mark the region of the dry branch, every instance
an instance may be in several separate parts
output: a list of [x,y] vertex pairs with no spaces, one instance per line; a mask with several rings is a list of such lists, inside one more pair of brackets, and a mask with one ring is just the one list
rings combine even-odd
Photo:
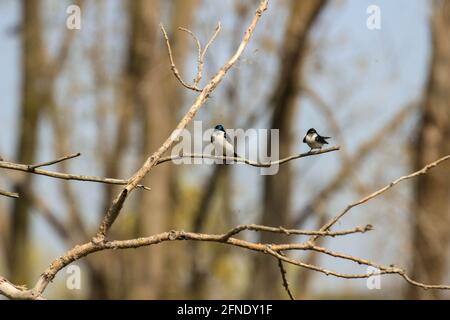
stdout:
[[[411,174],[403,176],[391,182],[387,185],[382,188],[363,198],[349,205],[336,216],[329,221],[322,227],[321,227],[320,231],[324,231],[328,230],[349,211],[353,208],[359,205],[363,204],[385,192],[397,184],[405,180],[421,175],[425,174],[431,169],[437,166],[441,163],[450,159],[450,155],[447,155],[427,165],[423,168]],[[313,243],[319,236],[314,236],[310,239]]]
[[172,133],[160,147],[160,148],[149,157],[138,171],[134,175],[126,186],[114,200],[107,212],[98,230],[96,235],[92,240],[96,243],[104,241],[107,232],[116,219],[119,214],[124,202],[129,194],[134,190],[139,183],[156,164],[162,156],[175,142],[179,137],[182,131],[192,120],[198,111],[205,103],[211,94],[223,79],[225,75],[237,61],[243,52],[247,45],[263,12],[267,9],[268,0],[262,0],[258,7],[250,25],[246,31],[242,40],[235,53],[228,61],[215,75],[200,93],[185,115]]
[[244,163],[256,167],[270,167],[274,165],[280,165],[296,159],[311,156],[322,154],[335,151],[340,150],[340,145],[335,147],[331,147],[299,154],[292,155],[281,159],[269,162],[261,163],[257,162],[244,158],[240,157],[236,157],[218,156],[206,154],[192,154],[190,153],[186,154],[174,155],[166,157],[161,158],[157,161],[156,165],[166,162],[180,159],[185,158],[198,158],[234,161],[238,163]]
[[[162,155],[175,143],[181,132],[192,120],[198,111],[204,104],[225,75],[236,62],[244,50],[252,34],[261,15],[267,8],[268,0],[262,0],[251,23],[234,55],[230,59],[216,74],[205,87],[172,133],[155,153],[150,156],[130,180],[123,180],[83,176],[77,176],[43,170],[38,168],[74,158],[70,156],[35,165],[24,165],[0,161],[0,168],[4,168],[69,180],[91,181],[114,184],[125,184],[125,188],[120,192],[111,205],[100,226],[95,237],[89,242],[75,246],[60,257],[54,260],[40,277],[32,289],[14,285],[4,278],[0,276],[0,294],[10,298],[19,299],[41,299],[46,288],[60,270],[71,263],[98,251],[135,248],[159,244],[168,241],[194,241],[213,242],[225,244],[270,255],[277,259],[281,273],[284,287],[293,300],[286,278],[283,262],[332,276],[349,279],[367,278],[377,274],[395,274],[399,275],[412,285],[427,289],[441,289],[450,290],[450,286],[444,285],[429,285],[418,282],[410,278],[403,269],[393,266],[383,266],[368,260],[333,251],[316,245],[315,240],[322,236],[344,236],[356,233],[363,233],[372,229],[371,225],[340,231],[328,231],[332,226],[352,208],[373,199],[402,181],[419,175],[426,174],[428,170],[449,159],[450,155],[433,162],[417,172],[399,178],[383,188],[360,200],[348,206],[338,215],[327,223],[318,231],[299,230],[250,224],[238,226],[222,234],[210,234],[180,231],[172,231],[164,232],[147,237],[125,240],[108,240],[105,235],[119,214],[128,194],[138,187],[139,183],[154,166],[171,160],[177,157],[216,157],[212,156],[194,154],[163,158]],[[363,274],[346,274],[326,269],[288,257],[284,252],[291,250],[303,250],[314,251],[337,258],[377,268],[379,271]],[[309,240],[303,243],[281,243],[277,244],[257,243],[234,237],[245,230],[261,232],[270,232],[287,235],[305,235],[312,236]],[[217,157],[221,159],[230,159],[256,166],[267,166],[284,163],[294,159],[323,153],[338,150],[339,146],[327,149],[292,156],[269,163],[258,163],[242,158]],[[217,27],[216,32],[199,57],[199,62],[209,46],[216,36],[221,27]],[[161,25],[167,43],[170,57],[171,51],[166,32]],[[176,76],[174,63],[171,58],[172,69]],[[201,79],[201,73],[194,82]]]
[[[66,160],[70,159],[74,157],[74,155],[64,157],[51,161],[35,165],[31,165],[21,164],[10,162],[4,161],[0,161],[0,168],[12,170],[25,172],[34,174],[41,175],[53,178],[65,180],[70,180],[92,182],[108,184],[119,185],[125,185],[130,181],[122,179],[107,178],[85,175],[80,175],[64,173],[52,171],[41,169],[38,167],[46,166]],[[147,190],[150,190],[150,188],[142,185],[138,185],[137,187]]]
[[19,198],[19,194],[18,193],[6,191],[0,190],[0,195],[3,196],[11,198]]
[[29,165],[29,170],[34,170],[34,169],[46,166],[50,166],[67,160],[72,159],[81,155],[81,153],[78,153],[74,154],[66,156],[50,161],[40,163],[32,165]]
[[[110,241],[106,240],[100,243],[88,242],[74,247],[65,254],[52,262],[48,269],[41,276],[33,289],[28,290],[24,288],[19,289],[11,284],[3,277],[0,287],[0,293],[10,298],[33,299],[40,298],[47,286],[61,269],[73,262],[95,252],[106,250],[110,250],[134,248],[160,244],[161,242],[172,241],[183,241],[187,240],[222,243],[237,247],[272,255],[274,257],[285,262],[311,270],[341,278],[350,279],[354,279],[367,278],[376,274],[398,274],[411,284],[426,289],[442,289],[449,290],[450,286],[442,285],[430,285],[421,283],[411,279],[404,270],[394,266],[383,266],[367,260],[339,253],[320,247],[316,246],[310,242],[287,244],[274,244],[256,243],[228,236],[231,234],[236,234],[248,229],[239,226],[223,234],[210,234],[196,233],[181,231],[173,231],[165,232],[148,237],[126,240],[116,240]],[[364,274],[349,274],[341,273],[326,269],[287,257],[282,252],[289,250],[314,250],[335,257],[378,268],[380,272],[375,272]],[[270,227],[260,226],[253,226],[252,228],[260,229],[265,231],[271,229]],[[351,233],[347,231],[341,231],[338,235],[343,235]],[[273,228],[278,229],[277,233],[284,233],[283,228]]]
[[221,23],[219,22],[216,28],[214,33],[210,39],[205,46],[203,50],[200,42],[197,36],[190,30],[186,28],[181,27],[177,28],[181,31],[185,32],[193,38],[196,44],[198,52],[197,65],[197,74],[193,81],[193,84],[191,85],[185,82],[181,76],[179,71],[175,64],[171,47],[169,39],[166,31],[163,25],[161,23],[160,26],[161,30],[165,39],[167,49],[170,62],[170,66],[173,73],[176,78],[185,88],[198,92],[202,92],[203,89],[199,88],[198,86],[202,78],[203,74],[204,60],[209,47],[213,43],[221,29]]
[[229,238],[241,232],[246,230],[251,231],[255,231],[276,233],[288,235],[304,235],[309,236],[313,235],[328,236],[332,237],[339,236],[347,235],[357,233],[364,233],[373,229],[372,225],[367,225],[363,227],[357,227],[352,229],[333,232],[327,231],[316,231],[306,230],[290,229],[286,229],[282,227],[271,227],[262,225],[250,224],[245,225],[240,225],[232,229],[224,235],[224,239]]
[[[304,250],[310,246],[307,243],[271,245],[251,242],[235,238],[228,236],[231,234],[235,235],[245,230],[257,230],[281,233],[285,234],[287,229],[253,225],[248,225],[246,229],[242,226],[238,226],[223,234],[210,234],[196,233],[181,231],[170,231],[143,238],[124,240],[105,241],[97,244],[89,242],[74,247],[62,256],[53,261],[47,270],[42,275],[37,282],[34,288],[30,290],[23,288],[20,294],[16,291],[12,292],[11,284],[4,279],[9,285],[0,286],[0,293],[10,298],[17,299],[35,299],[41,296],[47,286],[61,269],[73,262],[95,252],[111,249],[120,249],[137,248],[145,246],[155,245],[165,241],[186,240],[225,243],[231,245],[263,253],[267,253],[268,248],[275,251],[294,250]],[[334,234],[324,234],[322,235],[341,236],[357,232],[364,232],[356,229],[338,232]],[[292,234],[310,234],[315,231],[290,230]],[[359,228],[362,230],[366,228]]]
[[280,270],[281,277],[282,277],[283,286],[285,289],[288,295],[291,300],[295,300],[295,299],[289,287],[286,276],[286,271],[282,263],[282,260],[278,259],[278,266]]

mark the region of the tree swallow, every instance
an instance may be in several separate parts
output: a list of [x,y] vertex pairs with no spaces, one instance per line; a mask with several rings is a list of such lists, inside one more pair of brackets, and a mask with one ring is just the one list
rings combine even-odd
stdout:
[[219,155],[228,156],[239,157],[236,153],[234,149],[234,147],[230,138],[226,133],[224,127],[221,125],[216,125],[213,132],[211,136],[211,143],[215,146],[216,152]]
[[305,143],[311,148],[310,152],[314,149],[321,149],[324,144],[328,144],[329,143],[325,140],[330,138],[331,137],[320,136],[316,131],[314,128],[312,128],[308,130],[306,135],[303,140],[303,143]]

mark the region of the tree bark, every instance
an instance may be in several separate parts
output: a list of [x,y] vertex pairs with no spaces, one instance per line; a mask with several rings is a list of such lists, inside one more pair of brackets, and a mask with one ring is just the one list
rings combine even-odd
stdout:
[[[449,256],[450,232],[450,164],[445,163],[439,168],[419,177],[415,186],[415,198],[413,210],[415,217],[413,228],[413,254],[412,277],[423,282],[435,284],[445,282],[444,277],[447,273],[447,264]],[[450,153],[450,105],[450,38],[447,33],[450,28],[450,2],[445,1],[434,3],[432,22],[433,52],[431,61],[426,100],[423,107],[418,134],[416,152],[414,160],[414,167],[418,169],[442,156]],[[409,285],[406,296],[413,299],[434,298],[442,298],[442,292],[435,290],[425,291]]]

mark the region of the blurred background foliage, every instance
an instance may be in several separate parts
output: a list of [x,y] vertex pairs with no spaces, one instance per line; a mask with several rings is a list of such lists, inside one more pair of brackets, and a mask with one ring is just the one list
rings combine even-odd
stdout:
[[[111,238],[126,239],[176,229],[218,234],[239,223],[258,223],[289,228],[316,228],[347,204],[398,177],[450,153],[450,2],[437,0],[376,1],[381,10],[381,30],[370,30],[366,27],[368,0],[272,0],[244,55],[197,116],[205,130],[220,122],[228,128],[280,128],[280,157],[308,150],[300,141],[308,128],[315,127],[319,132],[333,137],[332,144],[344,146],[340,152],[307,158],[283,165],[276,176],[261,176],[259,169],[246,166],[162,165],[151,171],[145,182],[153,191],[135,191],[112,231]],[[170,133],[196,95],[180,86],[171,72],[159,22],[169,31],[175,61],[186,81],[196,74],[196,47],[187,34],[176,30],[179,26],[191,29],[204,44],[220,20],[223,28],[206,57],[204,82],[225,62],[239,41],[259,1],[243,0],[132,0],[65,1],[49,0],[8,0],[0,2],[0,154],[5,160],[29,164],[80,151],[83,157],[56,166],[61,171],[120,178],[128,178]],[[213,243],[176,242],[133,250],[101,252],[75,263],[82,269],[82,290],[67,290],[64,269],[46,293],[49,298],[146,298],[286,298],[274,258]],[[0,273],[15,283],[31,285],[50,261],[72,246],[90,238],[119,187],[63,181],[1,170],[0,188],[20,192],[20,200],[0,198]],[[444,164],[427,175],[394,188],[385,195],[354,211],[335,228],[371,223],[376,230],[368,234],[323,240],[328,247],[383,263],[404,266],[417,280],[429,283],[449,283],[450,191],[450,165]],[[381,278],[381,290],[367,290],[366,280],[337,279],[287,266],[288,279],[297,298],[450,298],[447,293],[413,288],[394,275]],[[301,251],[294,256],[341,272],[364,273],[363,267]],[[68,6],[75,3],[81,7],[82,29],[71,31],[65,27]],[[250,240],[267,242],[300,241],[305,239],[251,233],[243,235]]]

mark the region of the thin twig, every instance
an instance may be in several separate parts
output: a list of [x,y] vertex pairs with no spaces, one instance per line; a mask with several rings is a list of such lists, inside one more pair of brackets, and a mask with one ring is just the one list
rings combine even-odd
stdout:
[[202,57],[202,61],[204,61],[205,56],[210,46],[215,40],[219,33],[221,29],[221,22],[219,21],[214,33],[208,42],[205,46],[203,51],[201,55]]
[[288,295],[291,300],[295,300],[294,296],[293,295],[290,290],[289,285],[287,281],[286,275],[286,271],[283,266],[282,261],[283,260],[278,259],[278,266],[280,270],[280,273],[282,278],[283,286],[285,289]]
[[210,46],[214,41],[219,33],[221,29],[221,24],[219,21],[218,24],[213,35],[207,43],[204,49],[202,50],[201,44],[197,36],[190,30],[186,28],[182,27],[177,28],[181,31],[185,32],[191,36],[194,40],[196,44],[198,53],[197,60],[197,74],[193,81],[192,85],[187,84],[182,78],[178,70],[175,65],[171,48],[167,33],[162,25],[160,25],[165,38],[172,70],[176,78],[180,81],[182,85],[189,89],[199,92],[203,91],[198,87],[203,75],[204,62],[206,54]]
[[[318,267],[318,266],[302,262],[302,261],[289,258],[270,248],[272,246],[268,246],[266,252],[279,259],[291,264],[314,271],[322,273],[328,276],[333,276],[338,278],[351,279],[357,279],[368,278],[376,274],[381,274],[396,273],[395,270],[390,270],[390,272],[386,271],[382,271],[375,273],[351,274],[337,272],[324,268]],[[450,286],[447,288],[450,289]]]
[[167,33],[163,25],[161,24],[160,23],[160,27],[163,33],[165,39],[169,57],[171,66],[170,66],[173,73],[177,79],[182,85],[188,89],[198,92],[202,92],[202,89],[200,89],[194,86],[190,85],[183,80],[174,62],[172,51]]
[[[110,178],[106,178],[94,176],[70,174],[40,169],[38,167],[47,166],[53,164],[79,156],[78,153],[43,163],[32,165],[27,165],[4,161],[0,161],[0,168],[31,173],[59,179],[68,180],[83,181],[119,185],[127,185],[129,180]],[[294,155],[275,161],[264,163],[260,163],[243,158],[233,157],[217,156],[205,154],[187,154],[164,157],[158,160],[155,165],[158,165],[173,160],[185,158],[201,158],[221,160],[231,160],[240,163],[244,163],[256,167],[269,167],[275,165],[279,165],[297,159],[321,154],[339,150],[340,146],[334,147]],[[149,191],[151,188],[138,184],[137,187]]]
[[[363,198],[349,205],[336,216],[326,223],[319,231],[325,231],[329,229],[349,211],[356,206],[363,204],[385,192],[397,184],[403,181],[417,176],[426,174],[428,171],[443,162],[450,159],[450,155],[447,155],[427,165],[420,170],[408,175],[403,176],[393,181],[387,185],[382,188]],[[309,240],[313,242],[320,236],[316,235]]]
[[50,166],[57,163],[78,157],[82,154],[80,153],[76,153],[74,154],[68,155],[55,160],[53,160],[36,164],[27,166],[30,170],[34,170],[34,169],[46,166]]
[[363,227],[357,227],[352,229],[333,232],[327,231],[297,230],[299,229],[286,229],[282,227],[271,227],[262,225],[250,224],[245,225],[240,225],[232,229],[225,234],[223,240],[234,236],[239,233],[246,230],[251,231],[256,231],[276,233],[288,235],[305,235],[309,236],[313,235],[328,236],[332,237],[339,236],[347,235],[357,233],[364,233],[373,229],[372,225],[367,225]]
[[[197,81],[197,79],[201,79],[202,75],[203,64],[202,55],[202,50],[201,45],[199,40],[192,31],[186,28],[181,27],[177,28],[181,31],[185,32],[191,36],[194,40],[196,43],[197,48],[198,52],[197,61],[197,75],[195,79],[194,77],[194,82],[192,86],[199,89],[198,86],[199,81]],[[166,42],[167,44],[167,40],[166,38]]]
[[3,196],[11,198],[17,198],[15,199],[19,198],[19,194],[18,193],[6,191],[0,190],[0,195]]
[[200,56],[198,66],[198,71],[197,76],[194,81],[194,86],[198,86],[202,78],[204,62],[206,54],[210,46],[215,40],[219,33],[221,29],[221,25],[220,21],[219,21],[214,33],[208,42],[205,46]]
[[236,157],[218,156],[206,154],[191,154],[191,153],[176,155],[169,156],[160,158],[156,163],[159,164],[170,161],[175,160],[186,158],[198,158],[234,161],[240,163],[244,163],[256,167],[270,167],[274,165],[280,165],[293,160],[305,157],[317,155],[340,150],[340,146],[335,146],[337,147],[332,147],[293,155],[274,161],[262,163],[257,162],[244,158],[240,157]]
[[[82,175],[71,174],[52,171],[37,168],[37,169],[29,168],[33,166],[4,161],[0,161],[0,168],[7,169],[41,175],[53,178],[65,180],[85,181],[92,182],[108,184],[119,185],[125,185],[130,181],[128,180],[122,179],[106,178],[94,176]],[[151,190],[150,188],[142,185],[138,185],[137,187],[148,191]]]

